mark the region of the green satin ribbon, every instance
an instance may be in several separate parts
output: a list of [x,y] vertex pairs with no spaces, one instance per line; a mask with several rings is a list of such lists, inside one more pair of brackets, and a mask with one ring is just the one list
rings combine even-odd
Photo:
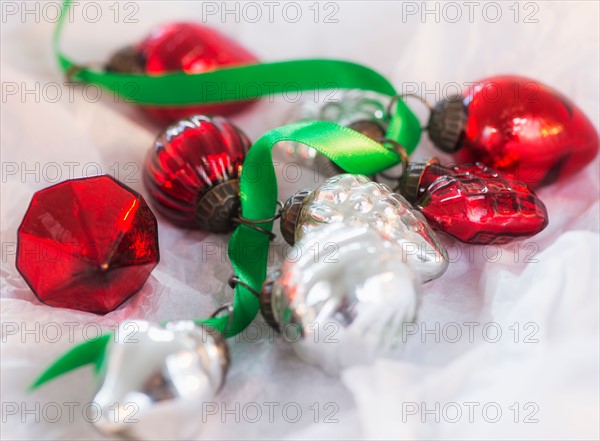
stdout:
[[[241,101],[280,94],[322,89],[357,89],[374,92],[391,97],[397,95],[395,88],[384,76],[369,68],[352,62],[326,59],[311,59],[274,62],[221,68],[206,73],[190,74],[180,72],[161,75],[139,75],[108,72],[81,66],[62,53],[59,42],[72,0],[65,0],[53,37],[53,47],[60,67],[70,80],[94,84],[120,96],[125,100],[136,104],[168,107]],[[399,142],[410,155],[420,140],[420,130],[411,130],[419,126],[419,121],[402,100],[398,100],[395,111],[390,119],[387,137]]]
[[[289,141],[301,143],[313,148],[350,173],[372,175],[397,164],[399,160],[397,153],[381,144],[351,129],[328,122],[304,122],[281,127],[270,131],[257,140],[247,154],[240,179],[241,215],[250,220],[261,220],[274,216],[277,204],[277,181],[272,159],[272,149],[279,141]],[[237,227],[229,242],[228,252],[237,277],[255,291],[259,292],[265,279],[269,248],[269,236],[242,224]],[[89,363],[95,364],[97,368],[103,364],[107,345],[112,334],[107,334],[93,340],[79,344],[55,361],[32,385],[32,390],[65,373]],[[241,332],[254,320],[259,308],[259,301],[253,293],[242,285],[235,286],[233,317],[226,316],[197,320],[196,323],[208,325],[230,337]],[[273,221],[259,224],[264,230],[272,231]]]
[[95,364],[95,373],[99,372],[105,360],[106,348],[113,334],[109,333],[79,344],[74,347],[59,358],[42,373],[28,389],[34,390],[43,384],[70,371],[89,364]]
[[[73,79],[98,85],[121,95],[128,84],[136,84],[136,96],[128,96],[133,101],[141,104],[162,105],[178,105],[212,103],[232,100],[222,95],[208,96],[206,84],[235,84],[246,85],[271,83],[266,94],[336,87],[368,90],[391,96],[396,95],[394,88],[384,77],[372,70],[354,63],[332,60],[299,60],[251,65],[217,70],[200,74],[176,73],[158,76],[128,75],[95,71],[80,67],[59,52],[60,36],[70,1],[64,3],[61,16],[54,35],[54,45],[61,68]],[[281,141],[292,141],[310,146],[350,173],[371,175],[398,164],[400,158],[396,152],[373,140],[348,128],[327,122],[304,122],[281,127],[270,131],[257,140],[248,153],[240,179],[241,215],[250,220],[268,219],[275,214],[277,199],[277,182],[271,154],[272,146]],[[230,240],[228,252],[237,277],[255,291],[260,291],[266,276],[269,242],[267,235],[242,224],[237,227]],[[86,364],[93,363],[97,368],[102,365],[111,333],[78,345],[56,360],[32,385],[33,389],[63,374]],[[235,287],[233,317],[223,316],[195,321],[210,326],[230,337],[242,331],[254,320],[259,308],[259,301],[252,292],[240,284]],[[408,154],[414,150],[420,140],[421,128],[418,119],[400,99],[390,120],[386,136],[402,145]],[[234,100],[252,99],[258,96],[243,93],[251,88],[240,87],[241,92]],[[265,230],[272,231],[273,221],[259,224]]]
[[[301,143],[313,148],[350,173],[371,175],[386,169],[398,163],[398,155],[381,144],[353,130],[328,122],[309,122],[292,124],[269,131],[255,142],[245,159],[240,181],[241,215],[250,220],[268,219],[275,214],[277,202],[277,182],[272,160],[271,150],[275,144],[281,141],[289,141]],[[255,291],[259,293],[266,276],[269,242],[269,236],[261,232],[242,224],[234,232],[229,243],[229,256],[237,277]],[[241,284],[236,286],[234,301],[234,313],[232,325],[228,330],[228,336],[235,335],[247,327],[255,317],[259,307],[259,301],[252,292]],[[268,231],[272,230],[273,222],[260,223],[260,227]]]
[[126,74],[94,70],[77,64],[62,53],[60,49],[60,38],[71,0],[65,0],[54,34],[53,46],[61,69],[73,80],[95,84],[116,94],[131,102],[142,104],[160,106],[206,104],[249,100],[271,95],[321,89],[363,89],[389,96],[396,96],[396,91],[386,78],[373,70],[359,64],[345,61],[322,59],[295,60],[247,65],[236,67],[222,67],[216,70],[197,74],[189,74],[181,72],[157,75]]

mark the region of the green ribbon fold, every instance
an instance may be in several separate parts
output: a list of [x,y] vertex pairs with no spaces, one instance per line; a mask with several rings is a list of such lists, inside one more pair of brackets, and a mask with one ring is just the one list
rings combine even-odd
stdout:
[[[210,103],[251,99],[277,93],[339,87],[367,90],[390,96],[396,95],[395,89],[384,77],[369,68],[353,63],[334,60],[297,60],[224,68],[200,74],[175,73],[157,76],[117,74],[91,70],[79,66],[60,52],[59,40],[71,0],[65,0],[54,36],[54,46],[61,69],[73,79],[98,85],[122,96],[128,85],[135,85],[135,94],[126,97],[137,103],[153,105],[177,105]],[[279,141],[292,141],[310,146],[350,173],[373,175],[397,164],[400,159],[397,153],[377,142],[351,129],[327,122],[304,122],[281,127],[268,132],[256,141],[248,153],[240,179],[241,211],[244,217],[251,220],[271,218],[275,213],[277,201],[277,185],[271,150]],[[230,240],[228,252],[237,277],[255,291],[260,291],[265,279],[269,248],[269,236],[242,224],[237,227]],[[111,334],[107,334],[74,347],[49,367],[32,385],[33,389],[71,370],[90,363],[101,366]],[[254,320],[259,308],[259,301],[252,292],[240,284],[235,286],[233,317],[225,316],[196,320],[230,336],[238,334]],[[386,137],[400,143],[409,155],[420,141],[421,129],[419,121],[402,100],[398,100],[395,110],[390,119]],[[210,88],[215,85],[240,85],[240,93],[233,98]],[[265,230],[272,231],[273,221],[259,224]],[[251,94],[253,84],[269,86]]]

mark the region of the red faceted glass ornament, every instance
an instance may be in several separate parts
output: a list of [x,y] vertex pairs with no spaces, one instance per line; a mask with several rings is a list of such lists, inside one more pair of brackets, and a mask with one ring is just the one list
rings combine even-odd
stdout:
[[[140,43],[132,47],[127,47],[115,53],[106,66],[107,70],[125,73],[143,73],[151,75],[159,75],[175,72],[185,72],[191,74],[207,72],[221,67],[256,63],[258,60],[255,56],[232,40],[212,29],[195,23],[169,23],[156,28]],[[250,101],[187,106],[142,106],[143,110],[159,122],[165,125],[195,114],[229,115],[240,111],[253,102]]]
[[113,310],[139,290],[159,261],[159,254],[156,218],[140,195],[108,175],[65,181],[35,193],[18,231],[17,269],[40,301],[52,306],[68,308],[103,314]]
[[449,168],[439,165],[435,159],[426,164],[409,164],[402,180],[400,189],[401,193],[418,208],[433,227],[467,243],[474,244],[502,244],[517,239],[534,235],[543,230],[548,225],[548,215],[543,203],[528,186],[510,176],[499,173],[479,163],[475,165]]
[[510,173],[517,179],[533,187],[546,185],[576,173],[597,155],[599,147],[598,133],[592,123],[574,103],[558,92],[534,80],[516,76],[500,76],[482,80],[464,92],[462,96],[453,96],[437,104],[432,112],[428,128],[431,139],[438,148],[454,154],[457,163],[468,163],[481,162],[501,172]]
[[239,210],[239,177],[245,156],[251,144],[247,137],[237,128],[224,118],[197,115],[187,119],[184,119],[169,127],[158,137],[145,162],[144,181],[154,206],[158,212],[175,224],[188,228],[196,228],[221,233],[231,231],[236,227],[231,218],[236,216]]

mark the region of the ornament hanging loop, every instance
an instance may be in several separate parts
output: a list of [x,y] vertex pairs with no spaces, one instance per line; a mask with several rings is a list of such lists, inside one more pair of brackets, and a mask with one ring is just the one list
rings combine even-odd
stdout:
[[91,63],[81,65],[79,64],[71,64],[65,72],[65,77],[68,83],[82,83],[85,81],[77,80],[75,77],[83,71],[92,70],[99,72],[104,72],[104,66],[100,63],[96,61],[89,62]]
[[404,176],[408,167],[409,159],[408,155],[404,147],[399,143],[391,139],[387,138],[380,138],[375,140],[385,146],[386,148],[385,144],[389,144],[393,146],[392,150],[396,152],[399,156],[401,160],[401,174],[398,176],[391,176],[384,173],[380,173],[378,174],[389,180],[399,180],[403,176]]
[[244,217],[240,214],[232,219],[232,221],[238,224],[242,224],[248,227],[265,234],[268,235],[270,240],[275,239],[276,235],[273,233],[261,227],[260,224],[272,222],[280,218],[283,212],[284,202],[277,200],[277,206],[278,208],[275,215],[268,218],[262,219],[249,219]]
[[[410,97],[416,99],[426,106],[430,114],[433,112],[433,107],[426,99],[419,95],[414,93],[406,93],[404,94],[400,94],[396,95],[391,98],[386,110],[387,117],[391,118],[394,107],[399,100],[403,100]],[[422,126],[420,130],[425,131],[428,129],[428,126]]]
[[227,324],[221,333],[225,336],[227,335],[232,325],[233,321],[234,307],[232,301],[223,305],[213,312],[210,316],[210,318],[216,318],[222,313],[227,312],[228,319]]
[[79,82],[79,81],[75,79],[75,76],[79,74],[79,73],[88,68],[85,66],[79,65],[73,64],[73,65],[69,67],[65,73],[65,77],[67,81],[67,83],[75,83]]
[[[218,317],[221,313],[227,313],[228,321],[226,326],[223,331],[223,335],[227,335],[232,325],[233,321],[234,309],[233,302],[229,302],[224,304],[216,310],[210,315],[210,318],[214,318]],[[234,290],[236,285],[242,286],[252,293],[252,294],[258,298],[260,298],[260,293],[255,290],[249,285],[241,280],[235,274],[228,280],[228,285]]]
[[434,166],[440,166],[440,160],[436,157],[432,157],[425,163],[415,163],[409,164],[406,174],[398,181],[398,185],[395,190],[396,191],[404,196],[412,203],[416,203],[422,194],[422,185],[426,170]]
[[233,275],[229,280],[228,283],[231,288],[234,289],[236,285],[239,285],[245,288],[258,298],[260,298],[260,293],[255,290],[251,286],[239,279],[237,275]]

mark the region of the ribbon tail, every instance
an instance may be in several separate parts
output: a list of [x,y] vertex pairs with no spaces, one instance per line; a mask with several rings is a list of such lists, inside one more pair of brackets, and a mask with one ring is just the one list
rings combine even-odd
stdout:
[[94,364],[97,373],[105,361],[106,348],[111,338],[112,334],[105,334],[80,344],[74,347],[65,353],[47,368],[34,382],[29,388],[29,391],[33,391],[42,385],[60,376],[85,365],[90,364]]

